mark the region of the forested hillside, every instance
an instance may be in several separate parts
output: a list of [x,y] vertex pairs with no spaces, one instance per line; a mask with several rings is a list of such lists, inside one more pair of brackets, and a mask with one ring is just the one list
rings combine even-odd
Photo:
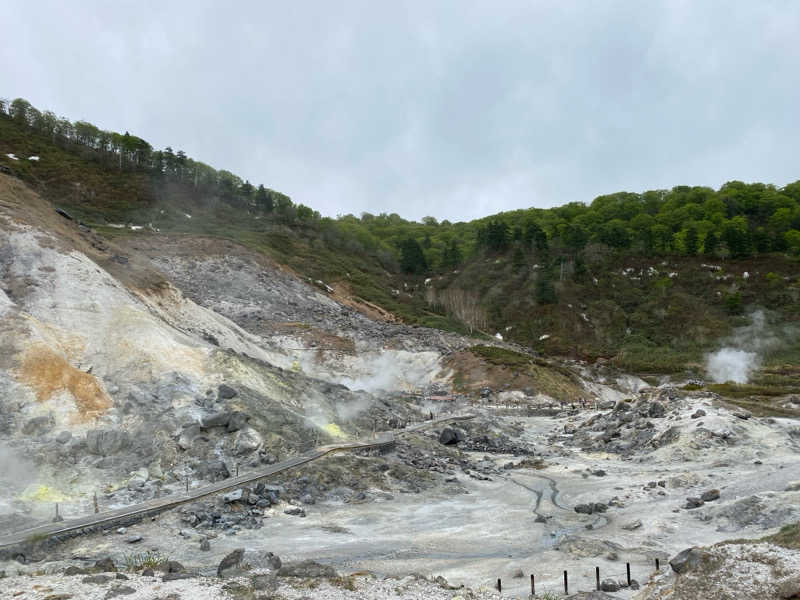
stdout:
[[[410,323],[506,337],[545,353],[610,359],[629,370],[674,371],[695,363],[754,308],[766,308],[770,322],[786,327],[800,318],[800,181],[781,187],[759,183],[728,182],[719,189],[683,186],[639,193],[621,192],[549,209],[527,209],[502,213],[471,222],[408,221],[395,214],[368,214],[327,217],[262,184],[244,181],[231,172],[215,169],[170,147],[158,151],[138,136],[105,131],[86,121],[71,122],[18,99],[0,102],[0,166],[29,183],[57,205],[107,235],[200,234],[227,237],[264,252],[309,277],[346,287],[352,294],[380,305]],[[800,359],[796,342],[775,349],[774,361]]]

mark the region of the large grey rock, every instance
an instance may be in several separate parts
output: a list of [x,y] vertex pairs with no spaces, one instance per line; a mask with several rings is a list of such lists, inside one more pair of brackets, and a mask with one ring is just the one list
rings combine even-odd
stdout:
[[700,507],[704,505],[704,501],[702,499],[695,497],[688,497],[684,506],[684,508],[688,509],[692,509]]
[[238,395],[237,390],[232,387],[228,385],[223,383],[218,388],[218,397],[221,399],[230,399]]
[[245,427],[250,418],[249,415],[239,411],[235,411],[230,414],[229,419],[227,423],[227,432],[231,433],[239,430]]
[[656,402],[652,402],[648,407],[648,417],[653,418],[661,418],[665,416],[666,411],[664,406],[660,403]]
[[81,580],[81,583],[87,583],[99,585],[103,585],[108,583],[113,580],[113,576],[102,574],[98,574],[96,575],[92,575],[85,577]]
[[617,592],[620,588],[618,582],[612,579],[606,579],[601,582],[600,590],[604,592]]
[[676,573],[681,574],[688,572],[697,567],[706,552],[698,548],[691,547],[682,551],[669,561],[670,566]]
[[99,456],[106,456],[117,453],[126,449],[131,445],[131,440],[129,434],[123,430],[94,429],[87,432],[86,437],[86,449],[88,453]]
[[94,566],[94,570],[101,572],[116,572],[116,567],[112,559],[107,557],[107,558],[96,561]]
[[638,519],[633,521],[626,524],[622,525],[622,529],[630,531],[638,529],[642,527],[642,521]]
[[337,577],[337,572],[331,565],[323,565],[312,560],[306,560],[300,562],[290,563],[282,566],[278,572],[278,576],[289,577],[312,578],[325,577]]
[[209,415],[203,417],[201,423],[202,427],[207,429],[217,427],[227,427],[230,420],[231,413],[227,411],[223,411]]
[[245,552],[244,548],[240,548],[233,551],[223,558],[218,566],[217,573],[218,577],[236,576],[242,574],[242,559]]
[[720,498],[720,491],[717,489],[711,489],[703,492],[700,498],[703,502],[709,502],[714,501]]
[[46,415],[33,418],[26,422],[22,429],[22,433],[26,435],[40,435],[48,432],[53,429],[55,423],[53,417],[50,415]]
[[234,490],[223,495],[222,498],[224,502],[229,503],[241,501],[243,496],[243,488],[238,489]]
[[441,431],[439,438],[439,442],[444,445],[454,445],[460,442],[464,441],[465,437],[463,433],[456,429],[447,427]]
[[57,435],[55,439],[57,443],[62,444],[66,444],[70,441],[72,437],[72,433],[69,431],[62,431]]

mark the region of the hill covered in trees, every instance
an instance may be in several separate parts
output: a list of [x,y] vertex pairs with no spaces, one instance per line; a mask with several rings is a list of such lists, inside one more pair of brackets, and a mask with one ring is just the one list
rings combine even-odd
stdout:
[[[245,181],[229,171],[218,170],[169,147],[159,151],[137,135],[106,131],[86,121],[73,122],[18,99],[0,102],[0,166],[33,186],[52,202],[107,235],[198,234],[228,237],[268,254],[310,278],[343,284],[355,295],[386,308],[407,322],[505,337],[547,353],[590,358],[605,357],[628,369],[667,372],[689,367],[741,322],[750,308],[765,308],[772,323],[785,327],[800,320],[800,181],[780,187],[759,183],[728,182],[719,189],[683,186],[639,193],[621,192],[549,209],[532,208],[500,213],[470,222],[438,221],[430,216],[417,223],[388,213],[327,217],[262,184]],[[788,342],[774,350],[774,361],[800,359],[797,343]],[[143,229],[120,228],[126,223]]]

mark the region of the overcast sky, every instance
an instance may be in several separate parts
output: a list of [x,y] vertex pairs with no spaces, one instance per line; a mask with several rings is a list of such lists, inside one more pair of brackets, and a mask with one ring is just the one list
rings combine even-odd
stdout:
[[456,221],[521,207],[548,207],[620,190],[639,191],[685,184],[717,186],[732,179],[783,184],[800,179],[800,2],[745,1],[513,2],[422,1],[208,2],[91,1],[72,2],[5,2],[0,20],[0,97],[21,97],[73,120],[86,119],[102,128],[135,133],[158,148],[183,149],[189,156],[285,193],[327,215],[393,212],[415,219],[428,215]]

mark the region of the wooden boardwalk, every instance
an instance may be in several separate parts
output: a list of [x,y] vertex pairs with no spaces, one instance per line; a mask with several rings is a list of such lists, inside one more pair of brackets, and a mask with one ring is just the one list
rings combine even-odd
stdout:
[[471,419],[473,415],[458,415],[442,417],[419,423],[395,432],[382,432],[371,440],[350,442],[318,447],[308,452],[274,464],[231,478],[209,485],[189,490],[188,494],[173,494],[117,509],[100,512],[83,517],[45,524],[6,535],[0,537],[0,549],[7,549],[35,540],[42,540],[63,535],[67,537],[81,530],[101,526],[108,527],[115,523],[138,519],[150,515],[156,514],[199,499],[229,491],[316,460],[335,452],[342,451],[382,448],[390,446],[395,442],[396,436],[400,436],[446,422]]

